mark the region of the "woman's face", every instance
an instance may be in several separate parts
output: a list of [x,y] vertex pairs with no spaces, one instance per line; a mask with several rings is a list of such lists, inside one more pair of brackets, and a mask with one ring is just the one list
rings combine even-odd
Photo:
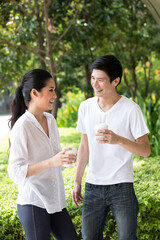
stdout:
[[55,83],[53,79],[51,78],[46,82],[46,86],[43,88],[42,88],[41,92],[38,92],[37,101],[36,101],[38,105],[39,108],[43,108],[41,109],[45,111],[48,110],[52,110],[54,101],[57,96],[55,92]]

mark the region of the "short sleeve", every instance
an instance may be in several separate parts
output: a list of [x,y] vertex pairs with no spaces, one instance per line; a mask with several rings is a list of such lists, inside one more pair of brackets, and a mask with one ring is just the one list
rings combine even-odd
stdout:
[[85,110],[84,105],[85,104],[81,103],[78,110],[78,118],[77,127],[77,131],[81,133],[86,134],[86,130],[85,126],[84,122],[85,124],[84,120],[85,116]]
[[26,179],[26,177],[28,169],[28,157],[27,140],[27,136],[24,128],[23,127],[19,127],[19,128],[14,129],[11,131],[10,138],[11,145],[10,150],[9,160],[8,169],[7,168],[10,179],[17,184],[23,185]]
[[132,110],[130,114],[130,128],[133,136],[135,140],[136,139],[143,136],[143,135],[148,134],[149,134],[149,130],[144,119],[143,113],[142,112],[139,106],[136,104]]

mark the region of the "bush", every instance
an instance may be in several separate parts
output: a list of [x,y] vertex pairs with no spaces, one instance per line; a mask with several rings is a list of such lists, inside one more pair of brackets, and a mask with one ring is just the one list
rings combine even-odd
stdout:
[[[159,167],[160,156],[146,159],[139,157],[134,157],[134,173],[135,181],[134,185],[139,204],[138,227],[137,232],[139,240],[158,240],[160,232],[160,222],[159,217],[160,207],[159,203],[160,197],[159,180],[160,176]],[[1,211],[0,220],[0,239],[7,240],[15,240],[25,239],[23,231],[21,225],[17,216],[16,206],[17,190],[17,186],[8,178],[7,171],[8,157],[7,148],[0,149],[0,213]],[[71,194],[73,187],[74,178],[75,170],[75,163],[73,168],[66,168],[63,172],[67,204],[67,208],[72,218],[73,223],[80,238],[81,238],[81,223],[82,203],[78,208],[74,206],[71,198]],[[80,139],[80,134],[76,132],[74,128],[66,129],[61,127],[60,131],[62,146],[72,146],[73,144],[71,141],[72,137],[74,137],[74,147],[78,148],[79,143]],[[116,224],[110,211],[107,218],[106,225],[104,231],[104,240],[116,240],[118,239],[116,231]],[[84,195],[84,183],[87,170],[86,168],[85,174],[83,178],[82,185],[82,195]],[[52,236],[51,239],[55,239]]]
[[57,119],[57,123],[58,127],[76,127],[78,115],[78,109],[80,104],[85,98],[84,93],[83,93],[78,89],[75,88],[73,93],[69,91],[64,97],[60,99],[63,103],[63,105],[59,110],[58,108]]
[[159,145],[160,139],[160,100],[158,96],[157,96],[153,93],[145,99],[143,99],[140,93],[140,92],[137,91],[137,96],[136,101],[139,105],[141,108],[146,122],[150,132],[149,137],[151,149],[151,156],[155,156],[160,155],[160,143]]

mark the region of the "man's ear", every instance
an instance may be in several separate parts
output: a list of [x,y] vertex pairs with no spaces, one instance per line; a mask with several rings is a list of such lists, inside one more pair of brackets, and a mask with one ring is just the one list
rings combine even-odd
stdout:
[[118,77],[115,79],[114,79],[113,83],[115,87],[119,84],[120,80],[120,78]]

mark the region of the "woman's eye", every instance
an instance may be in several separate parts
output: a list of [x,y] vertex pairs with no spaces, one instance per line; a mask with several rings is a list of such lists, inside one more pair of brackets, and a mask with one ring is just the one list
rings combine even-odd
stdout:
[[49,92],[54,92],[54,89],[50,89]]

